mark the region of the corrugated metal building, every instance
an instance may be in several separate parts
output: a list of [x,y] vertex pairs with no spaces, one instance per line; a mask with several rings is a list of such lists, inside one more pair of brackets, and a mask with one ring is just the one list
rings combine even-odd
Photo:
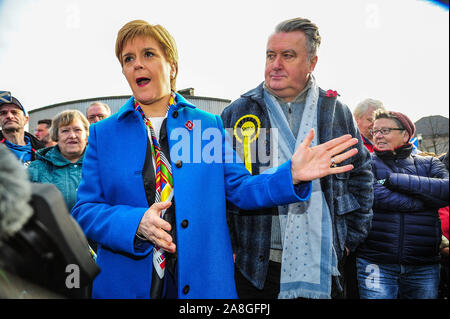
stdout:
[[[45,119],[51,119],[60,112],[69,109],[76,109],[80,111],[85,115],[87,107],[93,102],[98,101],[108,104],[112,113],[117,112],[122,105],[130,98],[130,95],[123,95],[121,96],[98,97],[87,99],[64,102],[43,107],[29,111],[29,127],[28,131],[33,134],[37,125],[38,120]],[[203,110],[215,114],[220,114],[224,108],[230,104],[231,100],[207,97],[195,96],[193,87],[187,89],[179,90],[178,92],[194,105]]]

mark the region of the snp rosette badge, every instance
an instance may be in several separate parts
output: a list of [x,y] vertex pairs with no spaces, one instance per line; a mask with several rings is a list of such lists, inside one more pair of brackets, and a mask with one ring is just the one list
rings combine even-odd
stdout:
[[244,154],[244,160],[245,166],[250,173],[252,173],[252,164],[251,151],[250,144],[256,141],[258,137],[260,130],[261,125],[259,118],[252,114],[248,114],[241,117],[235,124],[233,132],[237,142],[243,144]]

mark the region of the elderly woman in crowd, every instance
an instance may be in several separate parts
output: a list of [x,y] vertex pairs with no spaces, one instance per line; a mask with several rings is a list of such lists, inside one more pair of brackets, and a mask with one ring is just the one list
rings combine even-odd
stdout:
[[58,143],[54,146],[45,148],[37,151],[37,160],[31,163],[28,169],[31,181],[39,183],[48,183],[53,184],[61,191],[70,212],[76,201],[77,189],[81,179],[81,174],[84,154],[87,142],[89,131],[89,123],[83,114],[77,110],[67,110],[58,114],[54,117],[50,131],[51,139]]
[[441,231],[438,208],[448,205],[449,185],[448,172],[438,158],[412,155],[412,146],[409,142],[415,131],[415,126],[407,116],[398,112],[377,110],[374,115],[374,122],[372,133],[375,147],[372,157],[372,165],[374,176],[374,198],[372,227],[366,240],[357,251],[357,265],[359,292],[362,299],[381,299],[410,298],[419,299],[436,298],[439,284],[439,248],[441,240]]
[[117,113],[91,126],[88,146],[83,167],[83,176],[78,192],[78,201],[71,212],[87,235],[98,243],[98,263],[102,271],[93,283],[93,298],[237,298],[234,280],[233,256],[226,221],[226,198],[244,209],[274,206],[307,199],[311,191],[311,179],[352,170],[352,165],[330,166],[333,162],[340,163],[358,152],[354,148],[342,153],[358,141],[350,136],[343,136],[318,146],[309,148],[314,132],[310,133],[291,160],[267,174],[251,176],[242,163],[237,161],[219,117],[200,110],[176,93],[176,80],[178,73],[178,54],[174,39],[162,26],[136,20],[125,24],[118,33],[116,44],[116,54],[133,95]]

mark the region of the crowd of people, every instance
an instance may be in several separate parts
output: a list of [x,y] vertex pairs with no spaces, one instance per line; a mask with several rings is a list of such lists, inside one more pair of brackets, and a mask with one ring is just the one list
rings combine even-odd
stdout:
[[[29,117],[17,97],[3,95],[0,104],[0,140],[26,167],[30,182],[54,184],[62,194],[69,211],[80,226],[94,251],[93,255],[101,271],[92,284],[91,298],[179,298],[304,299],[308,298],[365,299],[435,299],[448,297],[448,154],[417,154],[410,142],[415,133],[415,126],[408,116],[374,99],[365,99],[351,111],[339,98],[337,91],[322,89],[313,75],[322,38],[316,25],[306,18],[295,18],[279,23],[268,37],[264,81],[225,108],[220,116],[202,111],[177,93],[178,53],[175,40],[164,27],[138,19],[125,24],[118,32],[115,53],[133,95],[114,115],[108,105],[99,101],[91,104],[84,114],[76,110],[66,110],[49,119],[39,120],[34,136],[24,130]],[[197,141],[196,136],[209,134],[212,139]]]

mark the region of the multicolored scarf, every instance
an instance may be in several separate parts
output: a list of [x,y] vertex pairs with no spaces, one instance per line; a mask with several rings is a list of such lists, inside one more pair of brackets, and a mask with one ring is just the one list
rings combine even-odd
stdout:
[[[171,201],[173,196],[173,181],[171,165],[164,154],[161,150],[154,128],[149,118],[147,118],[141,107],[136,99],[134,99],[134,107],[141,115],[146,126],[151,146],[155,170],[156,187],[155,194],[155,203],[167,201]],[[165,270],[165,257],[163,251],[155,245],[153,252],[153,260],[154,272],[152,276],[151,299],[161,298],[162,288],[162,282]],[[167,108],[167,113],[171,106],[176,104],[175,99],[176,95],[172,92]],[[164,216],[165,211],[162,211],[161,217]]]
[[[150,120],[146,116],[135,98],[134,103],[135,110],[140,113],[148,130],[150,141],[151,139],[151,149],[155,166],[156,187],[155,198],[155,202],[160,202],[168,200],[170,196],[173,189],[173,180],[171,170],[171,166],[161,149],[153,127]],[[170,97],[169,103],[167,107],[167,112],[171,106],[176,104],[175,102],[174,93]]]

